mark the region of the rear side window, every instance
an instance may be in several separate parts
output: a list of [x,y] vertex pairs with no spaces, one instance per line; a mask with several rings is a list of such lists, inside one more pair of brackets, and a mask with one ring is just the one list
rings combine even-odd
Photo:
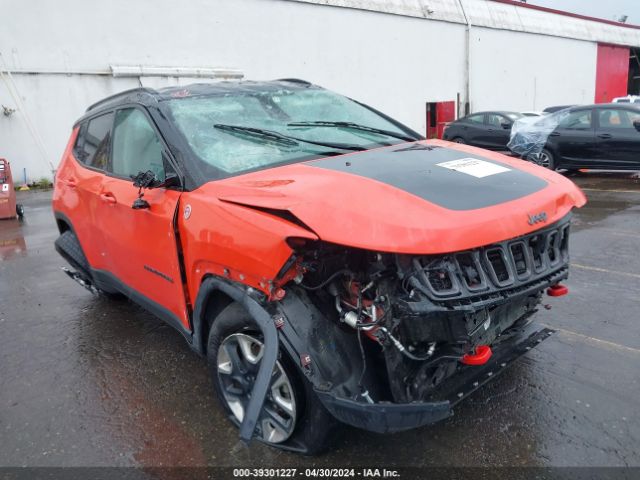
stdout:
[[109,148],[113,118],[113,113],[108,113],[92,119],[82,125],[74,150],[76,157],[83,163],[91,167],[107,171],[109,170]]
[[165,171],[163,163],[162,148],[158,135],[145,114],[137,108],[130,108],[117,111],[114,130],[112,161],[112,170],[114,174],[129,178],[141,172],[153,171],[159,181],[165,180]]

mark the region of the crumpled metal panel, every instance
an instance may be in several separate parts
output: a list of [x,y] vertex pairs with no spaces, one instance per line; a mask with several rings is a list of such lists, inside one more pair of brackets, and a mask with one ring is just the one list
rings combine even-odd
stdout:
[[289,0],[297,2],[365,10],[390,14],[465,24],[468,19],[473,26],[540,34],[597,42],[640,47],[640,29],[626,26],[620,26],[533,9],[528,7],[496,2],[491,0]]

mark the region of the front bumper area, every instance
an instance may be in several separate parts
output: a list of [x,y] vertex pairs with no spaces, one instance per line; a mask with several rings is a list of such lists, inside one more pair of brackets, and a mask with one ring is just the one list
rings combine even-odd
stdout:
[[445,381],[427,401],[401,404],[389,402],[366,403],[338,397],[331,393],[315,389],[316,393],[323,404],[335,418],[346,424],[377,433],[386,433],[407,430],[438,422],[453,415],[452,407],[502,372],[518,358],[553,334],[553,330],[531,324],[511,333],[507,338],[501,339],[492,346],[493,355],[487,363],[481,366],[465,366],[461,364],[458,371],[449,380]]

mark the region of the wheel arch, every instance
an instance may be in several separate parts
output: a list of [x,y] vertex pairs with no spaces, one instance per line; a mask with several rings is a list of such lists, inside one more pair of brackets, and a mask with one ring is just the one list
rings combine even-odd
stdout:
[[204,352],[202,342],[206,341],[202,336],[203,328],[207,321],[207,310],[212,308],[210,300],[217,299],[224,299],[223,295],[240,304],[254,320],[262,332],[264,340],[264,352],[256,380],[253,388],[250,402],[240,428],[240,437],[242,441],[249,442],[253,436],[256,424],[266,396],[269,386],[271,374],[276,363],[279,350],[278,332],[272,317],[261,304],[259,297],[260,293],[246,286],[233,283],[225,279],[213,276],[208,276],[202,281],[195,303],[193,318],[193,328],[192,347],[201,354]]
[[66,231],[71,231],[75,233],[71,222],[69,218],[64,214],[60,212],[56,211],[54,214],[55,221],[60,234],[64,233]]

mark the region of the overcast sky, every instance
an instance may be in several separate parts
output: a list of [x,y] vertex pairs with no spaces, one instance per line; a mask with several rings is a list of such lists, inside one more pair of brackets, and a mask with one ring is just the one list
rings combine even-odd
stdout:
[[640,25],[640,0],[528,0],[528,3],[561,10],[612,20],[623,15],[628,15],[627,23]]

